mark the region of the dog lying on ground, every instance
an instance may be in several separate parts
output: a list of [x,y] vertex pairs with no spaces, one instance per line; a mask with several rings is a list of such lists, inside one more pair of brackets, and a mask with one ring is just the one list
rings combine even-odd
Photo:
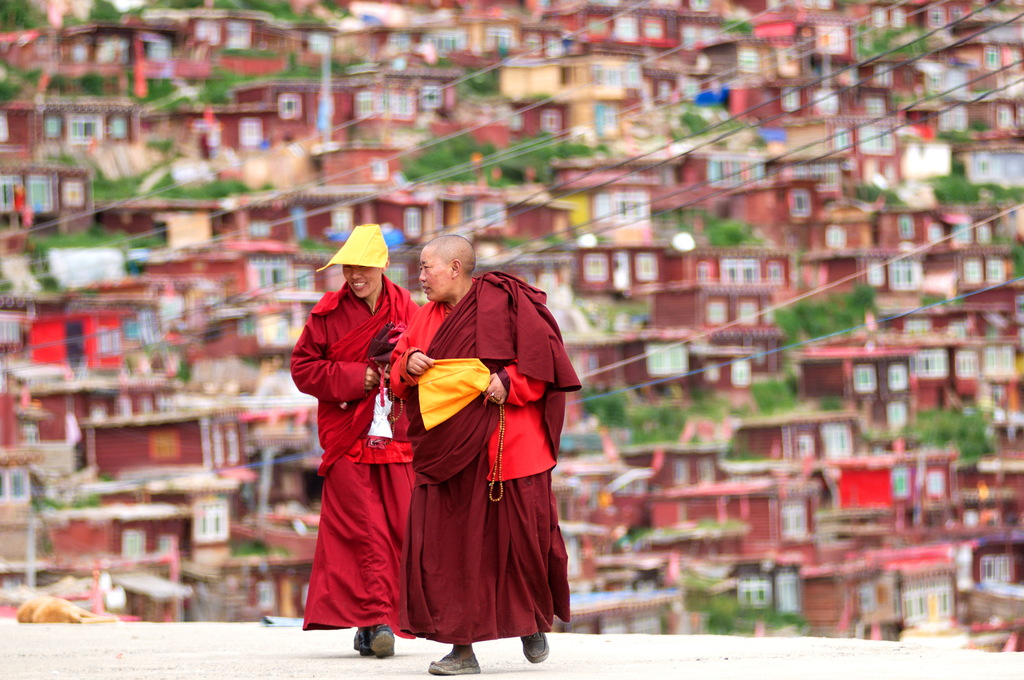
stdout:
[[19,623],[102,623],[115,622],[119,620],[116,616],[108,615],[99,615],[77,606],[67,600],[50,596],[40,596],[32,599],[22,604],[17,610],[16,619]]

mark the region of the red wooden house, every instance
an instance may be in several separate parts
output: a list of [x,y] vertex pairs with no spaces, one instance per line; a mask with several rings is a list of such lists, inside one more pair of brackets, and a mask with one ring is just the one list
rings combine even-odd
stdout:
[[732,556],[768,557],[781,553],[803,554],[807,557],[813,556],[814,515],[820,502],[821,484],[818,480],[792,480],[779,477],[772,477],[679,487],[652,494],[650,498],[651,526],[656,529],[694,520],[723,525],[739,522],[747,526],[748,530],[737,546],[738,554]]
[[93,206],[92,191],[92,171],[84,167],[4,161],[0,159],[0,218],[9,225],[25,228],[34,226],[33,231],[41,235],[61,233],[71,233],[83,230],[92,222],[91,211]]
[[821,469],[834,460],[848,458],[863,452],[862,426],[858,413],[850,411],[825,411],[750,418],[741,420],[735,432],[733,443],[735,455],[740,460],[751,458],[788,463],[790,471],[796,473],[808,473],[813,469]]
[[914,407],[911,363],[915,354],[911,348],[895,346],[864,347],[860,346],[830,346],[806,348],[798,358],[800,368],[799,391],[803,399],[839,398],[848,407],[860,413],[869,427],[899,432],[910,422]]

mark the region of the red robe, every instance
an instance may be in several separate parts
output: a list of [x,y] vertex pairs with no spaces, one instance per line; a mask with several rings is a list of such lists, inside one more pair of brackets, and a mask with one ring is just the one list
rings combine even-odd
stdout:
[[375,312],[344,286],[337,292],[328,292],[314,308],[291,356],[292,377],[300,390],[319,398],[318,421],[320,442],[324,450],[319,473],[324,476],[320,525],[306,604],[304,626],[305,630],[369,626],[387,622],[398,631],[398,566],[412,484],[411,449],[407,435],[407,419],[402,415],[393,426],[393,438],[382,448],[367,445],[367,432],[371,421],[376,390],[366,393],[364,387],[370,341],[386,322],[407,323],[418,308],[405,290],[386,280]]
[[[554,616],[569,621],[567,557],[559,526],[550,477],[564,416],[564,392],[580,388],[579,382],[565,352],[556,323],[544,304],[545,294],[508,275],[493,272],[474,280],[471,290],[450,312],[446,305],[428,304],[418,312],[393,354],[392,384],[397,396],[406,395],[416,475],[401,568],[401,627],[404,632],[453,645],[550,631]],[[415,386],[402,383],[407,357],[416,346],[434,359],[477,357],[494,372],[505,369],[509,377],[504,452],[504,494],[498,503],[488,500],[488,476],[492,469],[499,407],[481,397],[429,432],[423,429]]]

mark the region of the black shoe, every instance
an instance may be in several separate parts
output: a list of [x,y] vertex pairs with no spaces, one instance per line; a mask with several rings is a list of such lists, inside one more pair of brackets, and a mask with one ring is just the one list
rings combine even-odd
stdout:
[[354,644],[354,648],[362,656],[373,656],[374,652],[371,648],[371,628],[358,628],[355,635]]
[[391,628],[386,624],[380,624],[373,631],[370,640],[370,647],[374,655],[378,658],[384,658],[394,655],[395,637]]
[[540,632],[531,635],[521,637],[524,655],[527,660],[532,663],[540,663],[546,660],[549,654],[549,649],[545,633]]

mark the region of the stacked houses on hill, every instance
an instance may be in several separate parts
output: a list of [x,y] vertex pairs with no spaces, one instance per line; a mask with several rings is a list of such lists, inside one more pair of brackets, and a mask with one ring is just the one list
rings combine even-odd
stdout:
[[570,557],[576,632],[761,632],[791,625],[813,634],[893,639],[909,633],[963,631],[980,646],[1014,648],[1024,625],[1024,473],[1022,205],[1024,178],[1024,41],[1017,3],[701,0],[509,3],[259,3],[266,11],[152,1],[115,21],[102,14],[0,33],[0,486],[0,592],[7,601],[45,587],[146,620],[250,620],[266,615],[301,616],[316,535],[320,487],[314,401],[296,391],[287,373],[288,356],[313,304],[343,281],[336,270],[316,271],[358,223],[380,223],[392,248],[391,278],[418,294],[418,247],[439,233],[459,233],[475,241],[483,268],[502,268],[546,290],[586,389],[569,407],[555,489]]

